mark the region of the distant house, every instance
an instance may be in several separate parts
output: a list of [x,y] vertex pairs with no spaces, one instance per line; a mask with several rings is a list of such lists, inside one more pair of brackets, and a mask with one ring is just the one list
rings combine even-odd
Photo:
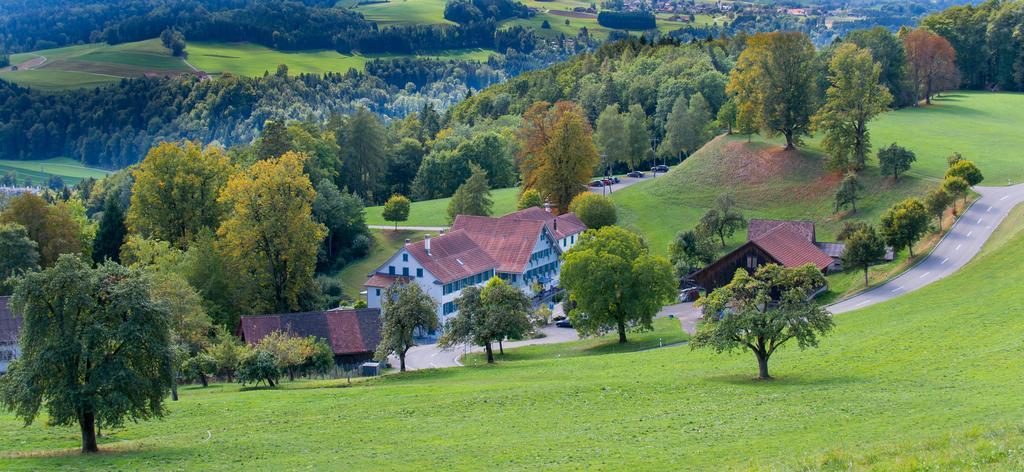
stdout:
[[275,331],[283,331],[299,337],[312,336],[326,340],[333,350],[336,365],[349,369],[355,368],[364,362],[372,360],[376,349],[381,339],[381,322],[379,309],[337,309],[328,311],[241,317],[238,333],[243,341],[251,345],[257,344],[262,338]]
[[415,282],[438,303],[438,316],[441,323],[458,311],[455,301],[465,287],[482,285],[495,275],[530,295],[535,284],[546,290],[557,286],[560,272],[560,255],[574,245],[586,227],[574,214],[568,213],[556,216],[543,209],[534,207],[509,214],[499,218],[458,215],[450,230],[434,238],[428,236],[422,241],[406,244],[369,276],[365,284],[368,307],[380,309],[382,292],[398,281]]
[[799,267],[811,263],[825,274],[839,269],[839,258],[842,254],[844,246],[838,243],[817,243],[814,223],[809,221],[789,221],[752,219],[748,224],[748,241],[744,244],[703,269],[691,275],[693,281],[708,291],[728,284],[732,279],[737,269],[741,268],[752,271],[763,265],[775,263],[787,267]]
[[19,339],[22,322],[22,318],[13,314],[9,308],[10,297],[0,297],[0,374],[5,373],[11,361],[18,357],[20,353],[19,343]]

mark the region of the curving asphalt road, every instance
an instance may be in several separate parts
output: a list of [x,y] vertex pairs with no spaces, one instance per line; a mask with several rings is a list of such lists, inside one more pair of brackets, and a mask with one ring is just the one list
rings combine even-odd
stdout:
[[951,229],[930,254],[914,266],[895,278],[875,288],[827,307],[834,315],[862,308],[886,301],[918,289],[952,274],[967,263],[977,254],[996,228],[1015,206],[1024,202],[1024,184],[1002,187],[974,187],[981,196],[957,221]]

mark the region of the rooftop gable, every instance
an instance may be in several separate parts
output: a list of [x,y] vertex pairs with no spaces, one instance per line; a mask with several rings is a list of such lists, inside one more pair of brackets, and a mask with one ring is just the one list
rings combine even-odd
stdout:
[[758,246],[784,266],[789,267],[798,267],[809,263],[814,265],[820,270],[826,269],[834,260],[811,241],[807,239],[807,234],[791,226],[785,225],[779,225],[773,230],[750,242]]
[[362,309],[360,310],[332,310],[320,312],[312,312],[240,317],[239,332],[247,343],[256,344],[266,336],[275,331],[283,331],[299,337],[312,336],[326,340],[330,344],[335,355],[341,355],[374,352],[381,339],[381,325],[379,309]]
[[557,252],[558,248],[547,227],[547,222],[540,220],[505,218],[494,218],[478,216],[458,215],[452,227],[454,231],[463,231],[499,263],[498,271],[509,273],[524,273],[538,241],[546,236]]
[[469,234],[454,228],[451,232],[430,239],[430,252],[426,250],[427,240],[408,244],[404,247],[414,259],[443,284],[459,280],[489,270],[498,270],[499,262],[477,244]]

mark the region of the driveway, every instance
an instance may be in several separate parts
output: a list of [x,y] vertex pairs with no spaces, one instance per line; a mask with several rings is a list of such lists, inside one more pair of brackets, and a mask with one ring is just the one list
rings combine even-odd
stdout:
[[916,265],[892,280],[873,289],[827,307],[834,314],[843,313],[889,300],[918,289],[953,274],[968,262],[977,254],[999,224],[1017,204],[1024,202],[1024,183],[1013,186],[1001,187],[974,187],[981,196],[957,221],[951,229],[930,254]]
[[[406,370],[415,370],[433,368],[442,368],[462,366],[458,359],[471,352],[483,352],[483,347],[465,345],[450,349],[443,349],[434,343],[415,346],[409,350],[406,356]],[[505,349],[533,345],[559,343],[573,341],[580,339],[577,333],[573,328],[559,328],[552,325],[539,330],[547,335],[542,338],[507,342],[503,344]],[[392,366],[399,366],[397,357],[393,356],[390,359]],[[496,353],[499,347],[495,343],[492,347]]]
[[641,178],[625,177],[627,176],[620,177],[620,182],[607,187],[588,187],[591,192],[599,194],[609,194],[641,182],[645,182],[666,174],[664,173],[659,173],[656,175],[645,171],[645,177]]

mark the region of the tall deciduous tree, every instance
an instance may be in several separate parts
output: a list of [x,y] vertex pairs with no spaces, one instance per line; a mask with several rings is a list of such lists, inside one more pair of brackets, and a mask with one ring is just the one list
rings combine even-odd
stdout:
[[678,285],[669,262],[662,257],[651,255],[645,242],[635,233],[616,226],[607,226],[598,230],[589,230],[582,235],[576,245],[563,256],[561,283],[569,292],[571,299],[578,305],[570,313],[573,325],[582,334],[587,335],[617,330],[620,344],[627,342],[626,329],[650,329],[653,318],[664,304],[672,300]]
[[217,198],[234,169],[228,158],[219,148],[213,147],[202,148],[194,142],[179,143],[163,143],[150,150],[134,174],[135,181],[132,188],[131,203],[127,213],[127,225],[131,230],[152,238],[163,239],[183,249],[204,228],[212,229],[217,227],[224,213],[222,205]]
[[24,276],[15,289],[11,308],[24,316],[20,357],[0,380],[0,402],[29,425],[46,406],[49,424],[64,426],[77,423],[80,427],[83,453],[97,452],[96,427],[116,428],[129,419],[136,421],[164,415],[164,401],[172,382],[172,355],[167,310],[152,300],[147,279],[139,272],[109,262],[93,269],[75,256],[65,255],[51,268]]
[[393,195],[386,202],[382,211],[382,217],[387,221],[391,221],[395,223],[395,229],[397,230],[399,222],[406,221],[409,216],[411,205],[409,199],[401,195]]
[[559,213],[564,213],[574,196],[588,189],[586,185],[600,159],[591,135],[591,128],[579,106],[570,102],[558,102],[552,107],[546,102],[539,102],[532,105],[524,115],[524,123],[519,133],[523,143],[518,159],[518,163],[523,179],[523,188],[529,189],[533,188],[548,197]]
[[983,174],[973,162],[965,159],[961,159],[949,166],[945,175],[945,177],[958,177],[962,178],[972,187],[981,183],[984,179]]
[[964,178],[955,176],[950,176],[945,178],[941,186],[943,190],[953,197],[962,197],[964,203],[966,203],[967,194],[970,188],[969,183]]
[[650,157],[653,152],[651,148],[652,138],[647,125],[647,117],[643,107],[639,104],[634,103],[630,105],[627,112],[624,117],[626,134],[625,135],[627,151],[626,157],[623,162],[632,170],[637,168],[641,162]]
[[81,223],[70,214],[66,205],[51,205],[37,195],[25,193],[12,199],[0,216],[0,223],[16,223],[25,228],[29,237],[36,242],[40,255],[40,266],[47,267],[53,265],[61,254],[81,254],[84,248],[83,241],[83,229]]
[[406,371],[405,357],[409,349],[415,345],[414,335],[417,330],[432,331],[438,328],[437,303],[415,283],[396,283],[383,292],[381,315],[382,319],[381,340],[376,349],[375,358],[382,360],[394,353],[400,360],[400,371]]
[[124,214],[116,198],[108,198],[99,225],[93,244],[92,258],[96,263],[109,259],[115,262],[120,262],[120,253],[121,247],[124,243],[127,233]]
[[770,357],[782,346],[795,339],[801,349],[818,345],[819,339],[830,331],[834,324],[829,313],[808,297],[809,293],[826,282],[821,272],[811,264],[796,268],[785,268],[775,264],[760,266],[753,275],[740,267],[730,283],[715,290],[697,302],[703,313],[703,323],[691,342],[691,349],[708,347],[718,352],[747,349],[754,353],[758,363],[760,380],[770,379],[768,364]]
[[684,277],[714,261],[717,255],[710,235],[694,230],[688,230],[679,233],[669,247],[670,258],[678,277]]
[[37,270],[40,257],[37,243],[30,238],[26,229],[21,225],[14,223],[2,223],[0,227],[0,295],[9,295],[12,288],[9,283],[10,278],[29,271]]
[[350,260],[367,255],[373,239],[365,222],[365,211],[362,201],[359,197],[349,193],[340,191],[334,183],[325,178],[316,183],[316,195],[312,207],[314,219],[326,227],[328,233],[318,254],[318,268],[326,269],[340,267]]
[[307,176],[303,173],[304,155],[289,152],[280,157],[260,161],[229,179],[218,201],[232,210],[230,215],[220,226],[217,233],[222,239],[222,248],[239,275],[251,277],[252,303],[251,310],[283,312],[297,310],[307,303],[317,288],[313,276],[318,248],[326,234],[324,226],[313,221],[311,207],[315,194]]
[[869,285],[868,271],[871,266],[879,263],[884,259],[886,251],[885,242],[872,225],[868,225],[855,231],[846,238],[844,251],[841,257],[842,266],[847,269],[863,269],[865,288]]
[[942,217],[945,211],[953,202],[952,197],[945,189],[940,186],[932,190],[925,199],[924,203],[928,212],[937,218],[936,232],[941,232],[942,228]]
[[539,207],[543,206],[543,200],[539,192],[534,189],[527,189],[522,192],[517,203],[517,209],[521,210],[534,207]]
[[259,140],[256,147],[257,158],[262,160],[279,157],[285,153],[291,150],[291,140],[288,135],[286,123],[281,120],[270,120],[265,123]]
[[471,164],[471,176],[457,190],[449,202],[447,210],[450,221],[454,221],[455,217],[459,214],[481,216],[490,216],[493,204],[490,189],[487,182],[487,172],[475,164]]
[[601,153],[602,160],[601,165],[602,169],[606,170],[611,168],[614,163],[629,162],[629,150],[626,126],[626,115],[620,113],[618,103],[607,106],[597,118],[594,139],[597,148]]
[[880,221],[880,232],[887,243],[897,251],[908,248],[910,256],[913,257],[913,246],[924,234],[928,230],[929,215],[923,203],[918,198],[909,198],[895,205],[883,214]]
[[916,156],[913,152],[894,143],[887,147],[880,149],[877,154],[882,174],[887,176],[892,175],[897,182],[899,179],[899,175],[906,172],[911,168],[911,164],[916,161]]
[[748,106],[760,128],[769,134],[779,133],[786,137],[786,150],[794,149],[801,137],[808,133],[816,101],[816,92],[814,65],[815,49],[804,33],[789,32],[757,33],[748,39],[746,48],[739,58],[735,67],[730,74],[727,92],[735,96],[741,115]]
[[831,155],[831,166],[838,170],[862,169],[865,165],[870,147],[870,138],[867,126],[868,122],[887,108],[892,101],[892,94],[879,81],[881,66],[873,60],[870,52],[847,42],[839,46],[834,52],[829,65],[829,79],[831,86],[826,90],[826,102],[814,117],[815,126],[824,132],[823,146]]
[[903,38],[907,59],[908,74],[913,86],[915,106],[923,95],[926,104],[930,105],[932,96],[939,92],[956,88],[961,80],[956,64],[956,53],[949,41],[942,37],[925,29],[919,28],[912,31]]

